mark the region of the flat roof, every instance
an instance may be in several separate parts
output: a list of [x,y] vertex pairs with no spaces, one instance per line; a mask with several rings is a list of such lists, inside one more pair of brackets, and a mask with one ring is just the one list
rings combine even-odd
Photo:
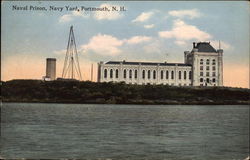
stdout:
[[122,63],[124,65],[139,65],[139,64],[143,65],[147,65],[158,66],[156,65],[165,66],[193,66],[189,64],[179,63],[169,63],[163,62],[165,63],[150,62],[135,62],[119,61],[109,61],[104,64],[120,64]]
[[56,61],[56,58],[46,58],[47,60],[51,60]]

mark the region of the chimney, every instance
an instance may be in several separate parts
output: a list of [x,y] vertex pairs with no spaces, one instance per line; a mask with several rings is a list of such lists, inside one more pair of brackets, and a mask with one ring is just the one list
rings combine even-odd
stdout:
[[193,44],[193,48],[196,48],[195,43],[194,41]]

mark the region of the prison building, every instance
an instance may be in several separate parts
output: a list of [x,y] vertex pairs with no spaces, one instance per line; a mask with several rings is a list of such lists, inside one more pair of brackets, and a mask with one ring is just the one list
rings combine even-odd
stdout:
[[110,61],[105,63],[101,61],[98,65],[98,82],[124,82],[128,84],[160,84],[178,86],[223,86],[223,50],[221,49],[216,50],[211,46],[209,42],[200,42],[196,43],[193,43],[193,49],[190,51],[184,51],[184,63],[169,63],[165,62],[161,63],[149,62],[137,62],[117,61]]

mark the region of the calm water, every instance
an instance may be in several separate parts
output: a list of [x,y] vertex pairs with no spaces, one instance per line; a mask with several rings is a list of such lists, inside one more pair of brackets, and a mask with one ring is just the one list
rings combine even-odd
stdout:
[[150,159],[189,160],[238,160],[246,158],[249,153],[249,127],[249,106],[189,106],[151,105],[119,105],[53,104],[4,103],[1,108],[1,135],[0,156],[6,158],[63,158],[108,159]]

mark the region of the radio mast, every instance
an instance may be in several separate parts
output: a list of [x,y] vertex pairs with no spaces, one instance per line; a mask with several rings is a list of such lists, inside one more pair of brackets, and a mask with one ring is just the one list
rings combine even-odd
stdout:
[[71,26],[70,29],[69,37],[68,42],[66,54],[64,62],[64,65],[62,74],[62,78],[77,79],[82,80],[81,71],[80,72],[80,67],[78,59],[78,55],[76,46],[74,34],[73,30],[73,26]]

